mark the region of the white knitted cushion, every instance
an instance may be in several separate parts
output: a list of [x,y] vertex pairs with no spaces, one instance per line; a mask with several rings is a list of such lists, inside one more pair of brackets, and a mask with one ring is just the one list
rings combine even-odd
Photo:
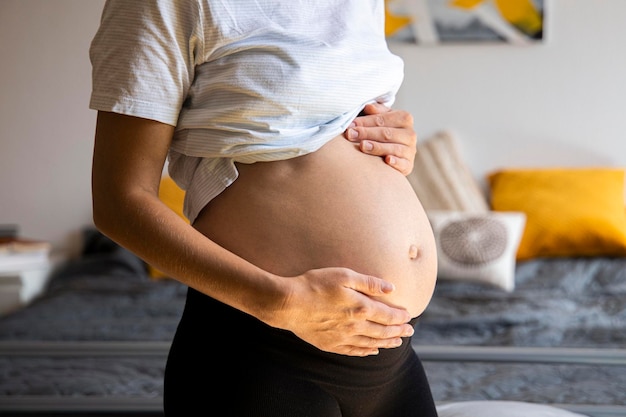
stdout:
[[438,263],[438,278],[443,279],[478,283],[491,285],[506,291],[513,291],[515,286],[515,276],[516,254],[525,225],[526,216],[520,212],[497,212],[475,213],[455,211],[427,211],[428,217],[433,229],[437,247]]

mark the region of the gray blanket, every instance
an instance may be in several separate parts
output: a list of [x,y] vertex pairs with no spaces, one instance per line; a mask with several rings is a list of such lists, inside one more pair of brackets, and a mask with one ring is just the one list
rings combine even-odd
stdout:
[[68,262],[54,273],[44,294],[27,307],[0,319],[0,340],[52,341],[171,341],[184,306],[186,287],[171,279],[154,280],[148,276],[145,264],[137,257],[95,232],[89,240],[90,244],[81,258]]
[[[591,259],[566,258],[533,260],[518,264],[516,272],[516,289],[511,293],[480,285],[442,281],[438,282],[434,298],[417,325],[415,340],[424,345],[556,347],[626,349],[626,259],[595,258]],[[439,401],[482,400],[514,400],[544,403],[601,404],[626,405],[626,365],[614,366],[528,364],[437,362],[425,362],[435,399]]]
[[[508,293],[484,285],[439,281],[431,304],[419,320],[414,338],[418,345],[444,345],[615,348],[626,349],[626,259],[569,259],[537,260],[520,263],[517,268],[515,292]],[[30,306],[0,319],[0,343],[22,341],[149,341],[170,343],[183,308],[186,288],[173,280],[150,280],[140,260],[120,248],[106,245],[63,267],[54,277],[47,292]],[[546,403],[565,402],[597,404],[626,404],[626,370],[624,366],[530,365],[525,364],[424,362],[436,401],[503,399]],[[165,348],[161,354],[152,356],[64,357],[21,356],[16,352],[0,357],[0,404],[10,396],[108,397],[159,398],[162,394],[162,381],[166,352]]]
[[419,322],[415,336],[419,344],[556,347],[585,347],[626,348],[626,258],[611,259],[607,258],[565,258],[533,260],[518,264],[516,272],[516,288],[511,294],[487,286],[439,280],[433,299]]

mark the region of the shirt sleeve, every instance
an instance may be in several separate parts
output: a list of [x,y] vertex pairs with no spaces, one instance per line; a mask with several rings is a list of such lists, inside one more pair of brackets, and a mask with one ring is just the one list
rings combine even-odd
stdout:
[[100,26],[92,41],[89,53],[92,66],[92,90],[89,107],[93,109],[112,112],[150,119],[176,126],[180,111],[194,77],[194,70],[203,53],[202,23],[198,4],[192,0],[165,1],[161,0],[107,0],[103,10]]

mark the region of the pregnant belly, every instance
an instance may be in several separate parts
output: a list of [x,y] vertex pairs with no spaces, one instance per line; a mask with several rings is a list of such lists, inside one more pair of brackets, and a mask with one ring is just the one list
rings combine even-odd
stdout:
[[282,276],[294,276],[315,268],[341,266],[385,279],[395,284],[397,290],[380,300],[390,305],[406,308],[414,317],[422,313],[431,298],[436,278],[436,250],[431,228],[420,202],[405,177],[378,158],[361,153],[352,143],[338,136],[316,152],[290,160],[238,165],[239,179],[204,208],[194,224],[197,229],[222,246],[262,268]]

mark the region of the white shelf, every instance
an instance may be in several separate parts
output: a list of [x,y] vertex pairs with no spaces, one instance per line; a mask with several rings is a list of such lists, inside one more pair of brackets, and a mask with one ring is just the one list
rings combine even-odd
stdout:
[[33,264],[23,265],[21,269],[9,270],[4,270],[0,271],[0,315],[3,315],[26,305],[42,293],[45,289],[52,269],[51,262],[39,262]]

